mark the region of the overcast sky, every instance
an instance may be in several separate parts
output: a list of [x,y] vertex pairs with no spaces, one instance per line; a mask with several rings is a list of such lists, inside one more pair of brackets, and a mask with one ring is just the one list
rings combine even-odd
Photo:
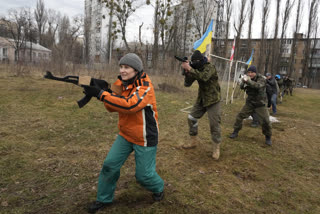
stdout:
[[[153,9],[149,6],[144,6],[138,10],[130,18],[127,25],[127,40],[129,41],[138,40],[139,26],[144,22],[142,30],[143,35],[149,35],[144,37],[144,42],[147,41],[150,43],[152,42],[152,31]],[[70,18],[76,15],[80,14],[84,14],[84,0],[44,0],[45,6],[48,9],[53,9],[69,16]],[[0,0],[0,16],[6,16],[8,10],[13,8],[18,9],[16,8],[24,7],[34,9],[36,6],[37,0]]]
[[[142,35],[144,35],[144,42],[148,41],[150,44],[152,41],[152,30],[153,12],[153,8],[149,6],[144,6],[136,11],[129,20],[127,27],[127,40],[129,41],[138,40],[138,32],[139,26],[143,21]],[[84,0],[44,0],[46,9],[47,8],[53,9],[69,16],[70,18],[78,14],[84,14]],[[5,16],[8,10],[12,8],[27,7],[31,8],[35,8],[37,0],[0,0],[0,16]],[[261,29],[260,30],[261,18],[261,7],[262,1],[256,1],[255,18],[254,17],[253,38],[259,38]],[[274,28],[275,8],[273,4],[271,7],[272,8],[269,15],[268,26],[269,30]],[[307,13],[302,13],[304,18],[302,24],[301,28],[302,32],[306,33]],[[293,18],[291,18],[291,21],[288,26],[288,30],[292,31],[294,22]],[[234,11],[239,11],[240,7],[239,3],[234,5]],[[295,16],[296,9],[294,7],[292,17],[296,17]],[[247,34],[245,31],[242,36],[247,38]],[[233,37],[232,26],[230,37]],[[306,10],[307,5],[303,8]],[[233,15],[233,19],[237,16]],[[245,30],[246,30],[247,25],[246,23]],[[272,32],[268,33],[272,35]],[[286,1],[282,1],[283,3]]]

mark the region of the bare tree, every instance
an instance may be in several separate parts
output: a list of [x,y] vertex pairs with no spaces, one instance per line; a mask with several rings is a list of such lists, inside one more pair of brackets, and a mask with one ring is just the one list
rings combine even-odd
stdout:
[[172,40],[174,32],[175,32],[174,23],[171,26],[168,22],[169,17],[172,15],[172,9],[171,11],[172,5],[172,1],[168,0],[163,0],[162,3],[159,8],[159,21],[158,25],[160,26],[160,35],[162,46],[162,66],[164,69],[166,51],[167,51],[170,44]]
[[143,45],[142,39],[141,36],[141,30],[143,26],[144,23],[142,22],[140,26],[139,24],[139,41],[141,48]]
[[24,8],[17,9],[19,10],[13,9],[9,10],[8,18],[9,19],[5,21],[5,23],[10,32],[11,36],[13,40],[12,44],[15,50],[15,60],[19,62],[21,60],[20,56],[20,52],[25,48],[25,44],[27,37],[27,35],[25,29],[28,29],[28,11]]
[[301,12],[301,6],[302,1],[300,0],[298,0],[296,16],[295,28],[294,29],[293,39],[291,47],[290,59],[289,64],[289,71],[288,76],[291,77],[293,72],[294,62],[294,57],[296,52],[296,48],[297,34],[299,31],[301,23],[301,16],[300,18]]
[[279,50],[279,44],[278,35],[279,27],[278,29],[279,23],[281,0],[276,0],[277,3],[276,10],[275,24],[274,29],[274,35],[272,43],[272,47],[271,52],[272,50],[271,61],[271,73],[277,73],[277,70],[276,70],[279,58],[279,54],[278,56]]
[[159,40],[161,39],[162,63],[163,61],[162,66],[164,66],[164,59],[167,52],[169,48],[171,43],[174,39],[174,35],[176,34],[177,30],[177,24],[174,22],[169,22],[170,17],[174,16],[174,14],[172,10],[172,7],[174,2],[170,0],[163,0],[161,1],[157,0],[153,2],[147,0],[145,4],[150,5],[154,8],[154,25],[153,23],[154,31],[153,30],[154,39],[152,53],[152,63],[154,68],[157,68],[158,64],[159,52]]
[[[187,0],[182,2],[184,3],[182,4],[186,4],[187,6],[184,12],[185,13],[184,17],[183,24],[184,25],[182,38],[183,42],[183,55],[185,56],[187,53],[187,44],[189,39],[188,38],[187,34],[191,31],[192,27],[191,21],[192,19],[192,13],[194,9],[193,1],[191,0]],[[201,36],[200,34],[199,36]]]
[[[126,29],[129,17],[133,14],[136,10],[137,9],[143,5],[141,4],[136,4],[140,1],[136,0],[127,0],[109,1],[105,0],[104,2],[106,3],[106,7],[111,8],[114,13],[115,17],[116,16],[120,26],[120,32],[122,36],[122,40],[123,40],[126,47],[129,52],[130,50],[130,48],[127,41],[126,34]],[[114,12],[113,10],[114,8]]]
[[[295,0],[286,0],[285,8],[282,14],[282,23],[281,32],[280,43],[280,47],[278,56],[280,56],[280,62],[283,56],[283,51],[285,47],[284,40],[286,34],[287,28],[291,13],[293,6],[295,2]],[[278,70],[280,66],[279,65],[279,61],[278,59],[276,66],[277,70]]]
[[43,45],[42,40],[42,36],[44,32],[46,25],[48,19],[46,10],[45,9],[45,5],[43,0],[38,0],[37,3],[35,11],[34,9],[34,14],[38,29],[38,36],[39,44]]
[[150,0],[147,0],[146,3],[147,5],[151,5],[154,9],[154,15],[153,26],[154,30],[153,31],[154,39],[152,53],[152,66],[155,68],[157,68],[158,63],[158,59],[159,41],[159,32],[160,32],[158,23],[159,23],[160,16],[159,18],[160,5],[160,1],[158,0],[152,3]]
[[0,24],[0,37],[11,38],[11,34],[9,30],[8,25],[6,23],[8,20],[7,21],[5,17],[1,17],[0,20],[1,23],[4,23],[2,24]]
[[250,5],[249,16],[248,31],[248,35],[247,46],[249,51],[247,55],[247,58],[249,58],[251,53],[252,52],[250,52],[252,48],[251,44],[252,30],[252,24],[254,16],[255,4],[255,0],[250,0]]
[[[261,34],[260,52],[259,54],[258,69],[261,73],[262,72],[262,68],[265,66],[266,46],[265,40],[266,36],[266,24],[268,17],[269,14],[270,0],[263,0],[262,13],[262,17]],[[263,69],[263,73],[265,72]]]
[[42,42],[43,46],[48,47],[46,48],[52,49],[56,41],[57,32],[61,18],[61,14],[58,12],[52,9],[49,9],[47,12],[47,19],[48,27],[46,32],[42,36]]
[[27,28],[25,28],[25,30],[26,40],[29,41],[29,61],[32,62],[33,53],[33,44],[32,42],[34,41],[36,33],[33,29],[34,22],[31,11],[30,12],[30,8],[27,12],[27,19],[28,23],[27,24]]
[[195,27],[199,35],[203,35],[204,33],[207,29],[210,23],[213,12],[215,8],[216,4],[213,4],[212,0],[201,0],[198,2],[200,6],[198,8],[200,9],[196,9],[194,10],[194,14],[192,15],[192,19],[194,19],[195,23]]
[[302,83],[309,86],[310,83],[308,77],[308,71],[309,73],[308,67],[310,56],[310,51],[311,47],[310,47],[312,31],[314,28],[315,23],[316,25],[316,19],[318,11],[319,0],[311,0],[311,3],[309,9],[308,26],[306,42],[305,50],[303,67],[302,76]]
[[226,35],[224,43],[225,45],[224,51],[224,55],[227,59],[228,57],[228,51],[227,53],[228,46],[229,30],[229,24],[231,19],[232,9],[232,0],[225,0],[226,6],[226,26],[225,24],[226,31]]
[[[317,58],[315,58],[315,56],[317,52],[317,46],[319,46],[319,39],[317,39],[318,28],[318,24],[315,24],[313,29],[314,35],[313,41],[311,43],[312,46],[310,60],[310,70],[308,74],[308,79],[309,87],[312,88],[315,81],[316,74],[316,70],[313,69],[313,65],[316,65],[317,63]],[[316,17],[315,23],[319,23],[319,17]]]
[[83,34],[82,30],[83,24],[83,17],[81,16],[77,16],[73,17],[72,22],[71,24],[70,20],[68,16],[64,16],[60,19],[59,23],[58,34],[59,40],[58,44],[54,45],[54,58],[55,56],[57,62],[59,62],[60,69],[59,70],[63,73],[65,70],[64,66],[66,61],[72,61],[70,62],[78,61],[80,60],[75,60],[75,56],[78,56],[78,53],[74,53],[76,52],[74,48],[77,40],[79,36]]
[[240,53],[241,43],[241,35],[242,31],[247,15],[246,10],[247,0],[241,0],[240,13],[237,19],[236,20],[238,21],[237,25],[235,20],[234,24],[234,28],[236,32],[235,52],[235,58],[240,59],[241,57],[239,53]]
[[[117,34],[119,31],[117,28],[117,22],[113,21],[114,16],[115,14],[115,10],[121,11],[121,9],[117,8],[120,6],[113,0],[104,0],[103,2],[105,3],[107,8],[109,9],[109,13],[108,15],[109,19],[108,28],[108,39],[105,52],[106,52],[107,60],[110,64],[111,62],[112,44],[115,39],[116,41],[117,35]],[[91,16],[87,16],[89,17],[85,17],[85,24],[86,28],[90,28],[91,24]],[[88,38],[90,34],[90,29],[85,29],[86,38]],[[88,58],[89,51],[87,49],[86,52],[86,58]],[[89,43],[89,39],[86,39],[86,43]],[[104,14],[102,17],[104,19],[106,18]],[[89,46],[91,45],[87,44],[89,48]]]

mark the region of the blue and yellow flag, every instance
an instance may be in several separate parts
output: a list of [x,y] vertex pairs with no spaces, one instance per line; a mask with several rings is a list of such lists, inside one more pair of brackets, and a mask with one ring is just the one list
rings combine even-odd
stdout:
[[213,25],[213,19],[212,19],[209,26],[207,30],[201,38],[201,39],[196,41],[194,44],[193,48],[194,50],[198,50],[202,53],[204,53],[206,50],[207,45],[211,44],[212,37]]
[[252,49],[252,51],[251,55],[249,59],[246,63],[249,67],[252,63],[252,62],[254,51],[254,49]]

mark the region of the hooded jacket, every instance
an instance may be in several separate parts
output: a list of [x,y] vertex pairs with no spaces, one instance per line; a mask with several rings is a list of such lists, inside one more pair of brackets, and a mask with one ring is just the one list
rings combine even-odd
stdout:
[[120,135],[130,142],[142,146],[155,146],[158,142],[158,114],[156,104],[156,100],[153,86],[150,79],[147,74],[143,73],[132,83],[125,87],[119,78],[113,85],[123,88],[120,95],[104,91],[99,98],[104,104],[108,111],[113,112],[118,112],[119,118],[118,126]]

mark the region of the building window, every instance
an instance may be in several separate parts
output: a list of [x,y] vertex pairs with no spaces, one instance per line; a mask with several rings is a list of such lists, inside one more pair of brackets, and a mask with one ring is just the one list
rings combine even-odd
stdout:
[[286,73],[287,72],[287,68],[289,67],[280,67],[280,72],[282,73]]
[[7,48],[3,48],[2,53],[3,57],[7,58],[8,56],[8,49]]

